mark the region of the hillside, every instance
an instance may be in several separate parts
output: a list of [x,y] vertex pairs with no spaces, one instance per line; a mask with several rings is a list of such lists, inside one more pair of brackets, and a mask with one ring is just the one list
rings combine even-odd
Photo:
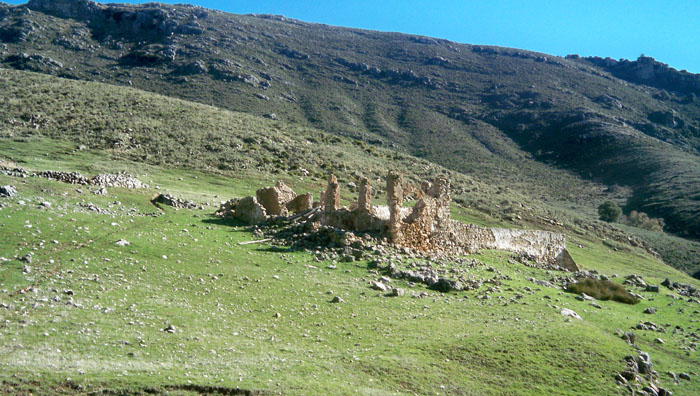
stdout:
[[700,103],[697,99],[697,77],[642,58],[635,62],[611,62],[573,57],[561,58],[522,50],[461,44],[433,38],[332,27],[265,15],[233,15],[191,6],[141,5],[101,5],[85,0],[32,0],[25,6],[0,5],[0,54],[4,67],[35,71],[73,79],[98,81],[137,88],[200,103],[313,127],[376,147],[394,148],[482,180],[493,177],[523,194],[550,200],[592,205],[581,192],[587,184],[569,183],[560,170],[566,170],[618,192],[616,199],[628,212],[634,209],[665,220],[668,230],[690,237],[700,237]]
[[[446,169],[425,160],[352,139],[334,136],[315,129],[183,101],[134,89],[51,77],[35,73],[0,69],[0,81],[5,88],[0,97],[8,105],[0,109],[0,137],[12,141],[31,141],[48,138],[103,151],[112,158],[182,169],[194,169],[236,178],[249,177],[259,178],[263,174],[286,178],[296,184],[298,176],[317,185],[311,191],[319,191],[329,171],[337,174],[343,186],[355,181],[360,173],[380,183],[389,169],[398,169],[416,183],[445,173],[453,182],[453,199],[479,223],[506,222],[512,227],[562,230],[590,239],[609,239],[623,245],[644,246],[660,253],[667,263],[690,274],[700,271],[700,244],[679,238],[673,238],[662,232],[647,231],[632,227],[617,228],[597,220],[597,202],[624,196],[624,189],[611,191],[604,186],[586,181],[572,173],[544,168],[541,176],[547,178],[523,190],[513,185],[510,176],[511,165],[502,162],[468,175]],[[566,189],[568,198],[551,199],[550,190]],[[529,163],[540,167],[532,159],[522,158],[523,168]],[[13,161],[25,160],[5,152]]]
[[[629,230],[595,220],[595,207],[541,199],[510,187],[496,172],[465,175],[403,153],[311,128],[167,97],[132,88],[65,79],[32,72],[0,69],[0,101],[0,167],[23,167],[28,173],[52,170],[94,175],[125,170],[149,185],[146,189],[98,188],[0,172],[0,186],[15,185],[18,195],[0,198],[0,341],[0,395],[306,395],[310,394],[481,395],[625,395],[653,385],[680,395],[700,392],[697,370],[699,322],[697,280],[660,262]],[[444,174],[453,181],[453,218],[487,226],[545,229],[566,233],[570,252],[589,278],[608,279],[640,297],[638,305],[587,299],[563,289],[575,274],[541,267],[505,252],[485,250],[462,258],[430,258],[393,250],[382,256],[383,244],[370,238],[357,261],[333,259],[325,247],[293,249],[285,245],[249,242],[260,238],[260,229],[211,215],[221,200],[248,195],[280,178],[298,191],[319,192],[329,171],[340,175],[343,203],[357,198],[350,184],[361,173],[379,181],[388,169],[399,169],[413,183]],[[426,267],[444,274],[460,274],[473,285],[468,290],[443,292],[393,276],[377,259],[407,268]],[[569,173],[551,170],[553,182],[581,186],[581,200],[598,201],[615,197],[614,193]],[[150,198],[159,191],[195,201],[197,208],[181,209],[153,205]],[[372,288],[377,280],[403,291],[398,297]],[[562,315],[573,309],[582,319]],[[639,372],[650,366],[657,374]]]

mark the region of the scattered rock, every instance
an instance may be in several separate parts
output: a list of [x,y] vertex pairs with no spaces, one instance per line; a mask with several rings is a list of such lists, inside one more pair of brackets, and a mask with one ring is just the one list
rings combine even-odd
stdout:
[[0,186],[0,197],[5,197],[10,198],[14,197],[17,193],[17,191],[15,187],[10,185],[6,185],[4,186]]
[[167,327],[162,330],[163,331],[167,333],[173,334],[174,333],[177,331],[174,325],[169,324]]
[[370,282],[370,287],[375,290],[382,291],[387,291],[388,289],[388,287],[381,282],[377,281],[374,281]]
[[634,345],[636,340],[636,336],[634,333],[628,332],[629,333],[625,333],[622,335],[622,339],[626,341],[628,344],[633,345]]
[[126,241],[128,240],[120,239],[119,241],[115,242],[115,245],[123,247],[131,245],[130,244],[130,242]]
[[667,278],[660,284],[671,290],[675,291],[679,294],[688,297],[700,298],[700,290],[693,286],[688,284],[683,284],[676,282],[671,281],[671,280]]
[[637,275],[628,275],[623,283],[623,285],[628,285],[641,288],[645,288],[646,290],[647,285],[646,283],[641,276]]
[[576,300],[577,299],[580,301],[593,301],[596,299],[584,293],[579,294],[581,295],[576,296]]
[[643,312],[643,313],[648,314],[655,314],[656,312],[656,308],[652,307],[647,307]]
[[675,384],[679,384],[680,383],[678,375],[676,373],[669,371],[667,373],[673,380]]
[[341,297],[337,296],[334,296],[332,300],[331,299],[331,303],[343,303],[344,301]]
[[190,200],[184,200],[173,196],[169,194],[158,194],[152,198],[151,202],[155,204],[160,203],[176,208],[189,209],[197,209],[197,204]]
[[560,313],[564,316],[573,318],[578,320],[582,320],[582,319],[576,312],[572,310],[567,308],[563,308]]
[[405,293],[405,291],[401,288],[393,288],[392,291],[392,296],[396,297],[400,297],[404,295]]

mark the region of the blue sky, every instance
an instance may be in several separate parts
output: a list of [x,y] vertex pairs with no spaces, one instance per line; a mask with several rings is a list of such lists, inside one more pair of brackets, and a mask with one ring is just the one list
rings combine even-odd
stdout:
[[[461,0],[437,0],[429,1],[407,0],[230,0],[167,0],[162,3],[190,3],[234,13],[271,13],[311,22],[384,31],[394,31],[443,38],[463,43],[486,44],[527,49],[555,55],[578,54],[584,56],[595,55],[605,57],[635,59],[643,53],[680,70],[684,69],[700,74],[700,0],[483,0],[479,1]],[[119,0],[128,3],[146,3],[147,1]],[[18,4],[26,2],[14,0],[9,3]]]

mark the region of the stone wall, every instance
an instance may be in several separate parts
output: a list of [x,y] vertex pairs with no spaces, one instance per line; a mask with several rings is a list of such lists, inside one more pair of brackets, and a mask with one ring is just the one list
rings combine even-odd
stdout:
[[[371,185],[368,179],[362,177],[358,180],[359,188],[358,200],[348,207],[340,208],[338,179],[333,175],[329,176],[327,188],[322,194],[321,208],[308,218],[308,222],[340,229],[361,232],[373,232],[385,236],[398,247],[403,247],[419,251],[452,254],[471,254],[483,249],[493,249],[509,251],[537,261],[559,266],[574,271],[578,268],[566,249],[566,238],[564,234],[545,231],[485,228],[452,220],[450,216],[450,183],[445,177],[438,177],[432,183],[426,182],[419,188],[404,185],[402,174],[391,170],[386,179],[387,207],[371,205]],[[294,212],[310,209],[312,199],[311,195],[298,196],[285,185],[279,183],[273,187],[258,190],[257,199],[241,200],[228,211],[232,216],[249,221],[265,218],[270,215],[287,215],[287,206],[304,196],[303,205]],[[413,196],[421,196],[412,208],[402,206],[405,191],[411,191]],[[246,209],[254,212],[249,216],[245,214]]]

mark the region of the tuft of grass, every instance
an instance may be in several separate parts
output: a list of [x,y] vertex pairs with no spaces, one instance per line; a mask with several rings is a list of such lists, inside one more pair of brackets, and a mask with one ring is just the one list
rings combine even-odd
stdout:
[[584,293],[599,300],[606,301],[611,300],[627,304],[635,304],[639,303],[639,300],[628,292],[623,286],[607,280],[601,280],[590,278],[586,278],[576,283],[569,284],[567,287],[567,292],[579,294]]

